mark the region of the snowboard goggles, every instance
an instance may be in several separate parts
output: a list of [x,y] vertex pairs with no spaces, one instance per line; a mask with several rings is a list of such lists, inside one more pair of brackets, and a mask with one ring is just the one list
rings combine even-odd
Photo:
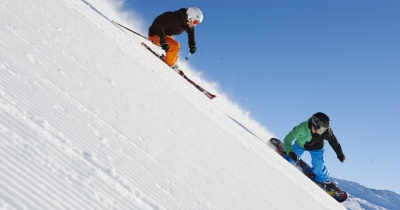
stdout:
[[312,118],[312,123],[314,126],[316,130],[320,130],[321,132],[321,134],[327,130],[329,128],[327,127],[321,126],[322,122],[317,119]]
[[321,127],[318,129],[322,132],[320,133],[323,133],[328,129],[325,127]]

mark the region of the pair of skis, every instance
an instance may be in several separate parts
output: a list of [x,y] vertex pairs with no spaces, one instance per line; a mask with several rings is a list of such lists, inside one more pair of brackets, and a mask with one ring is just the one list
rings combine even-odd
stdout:
[[[203,88],[194,82],[186,76],[182,70],[175,70],[174,68],[175,71],[191,84],[210,99],[212,99],[216,97],[216,95],[214,95],[207,91]],[[151,52],[157,57],[164,62],[163,58],[147,45],[143,42],[140,44],[142,45],[148,50]]]
[[[186,76],[183,71],[179,70],[177,70],[175,71],[191,84],[195,87],[201,92],[206,95],[209,99],[212,99],[216,97],[216,95],[214,95],[204,89],[200,86],[198,85]],[[124,26],[112,20],[111,22],[141,37],[147,40],[151,41],[146,37]],[[147,45],[146,44],[142,42],[141,44],[147,49],[151,52],[157,57],[159,58],[165,63],[164,59],[153,50]],[[189,54],[186,58],[187,61],[190,54]]]

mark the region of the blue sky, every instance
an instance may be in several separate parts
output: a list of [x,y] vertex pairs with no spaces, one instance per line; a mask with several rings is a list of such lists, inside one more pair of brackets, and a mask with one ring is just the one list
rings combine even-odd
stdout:
[[[400,149],[400,139],[398,133],[400,129],[400,84],[399,80],[400,60],[400,1],[200,1],[132,1],[126,0],[123,9],[137,14],[148,28],[156,16],[164,12],[194,5],[200,8],[205,16],[202,24],[196,26],[197,53],[190,56],[189,63],[192,67],[202,72],[205,79],[219,84],[220,89],[245,110],[250,111],[250,116],[268,129],[281,139],[295,126],[310,117],[313,113],[321,111],[330,116],[333,130],[341,144],[347,159],[344,163],[340,163],[330,146],[326,143],[326,163],[332,176],[356,182],[377,189],[387,189],[400,193],[400,185],[398,179],[400,175],[400,165],[396,156]],[[181,44],[181,59],[188,54],[187,37],[185,33],[175,37]],[[308,160],[308,154],[303,158]]]

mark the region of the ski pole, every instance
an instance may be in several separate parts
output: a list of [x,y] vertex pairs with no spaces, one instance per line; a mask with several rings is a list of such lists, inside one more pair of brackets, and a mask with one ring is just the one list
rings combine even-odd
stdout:
[[[126,27],[118,23],[113,20],[112,19],[112,23],[114,23],[121,27],[122,27],[127,30],[147,40],[153,42],[153,41],[146,37]],[[192,54],[190,52],[189,55],[184,58],[187,60],[188,60],[190,55]]]
[[118,23],[113,20],[112,19],[112,23],[114,23],[118,25],[131,32],[141,37],[147,39],[145,40],[152,41],[150,39],[132,30]]
[[185,57],[186,60],[188,60],[190,55],[192,54],[190,53],[189,52],[188,56]]

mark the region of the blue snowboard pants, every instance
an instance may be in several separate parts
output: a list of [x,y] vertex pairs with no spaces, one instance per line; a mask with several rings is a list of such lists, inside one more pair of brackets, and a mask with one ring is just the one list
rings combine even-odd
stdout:
[[[329,178],[329,172],[325,165],[325,161],[324,154],[325,150],[323,147],[322,149],[316,150],[308,150],[306,151],[310,152],[311,158],[311,164],[314,172],[316,176],[315,177],[315,181],[318,182],[322,183],[326,182]],[[293,147],[295,154],[299,157],[297,158],[301,158],[302,155],[306,150],[300,146],[295,142],[293,145]],[[287,155],[286,154],[286,159],[293,164],[295,164],[295,162]]]

